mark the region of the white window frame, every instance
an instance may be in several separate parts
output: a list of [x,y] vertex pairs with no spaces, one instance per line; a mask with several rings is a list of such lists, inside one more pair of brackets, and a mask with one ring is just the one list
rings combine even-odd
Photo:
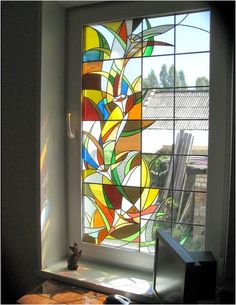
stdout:
[[[146,16],[169,15],[189,11],[211,10],[211,24],[210,93],[208,171],[208,192],[206,212],[206,229],[205,242],[206,250],[212,251],[219,263],[218,273],[222,274],[226,252],[226,238],[230,197],[231,150],[232,124],[232,93],[233,87],[232,62],[233,56],[231,52],[232,45],[227,44],[230,39],[226,34],[227,28],[222,21],[220,13],[210,2],[196,1],[183,2],[171,1],[161,2],[157,1],[141,2],[137,1],[126,3],[125,8],[122,2],[109,2],[75,8],[71,8],[67,11],[66,38],[66,74],[65,113],[72,112],[72,126],[78,129],[80,125],[81,67],[82,60],[80,56],[82,49],[82,28],[83,24],[97,23],[110,20],[131,19],[135,17]],[[67,138],[65,153],[65,207],[55,207],[55,210],[60,209],[65,216],[59,218],[63,220],[63,225],[56,220],[57,224],[54,233],[58,230],[57,245],[61,233],[66,234],[63,238],[63,245],[59,251],[55,250],[46,264],[57,260],[68,252],[68,247],[76,241],[79,242],[79,246],[82,250],[85,257],[96,260],[101,260],[115,264],[119,262],[130,267],[142,266],[148,270],[152,270],[153,264],[153,256],[141,253],[133,253],[127,257],[127,251],[103,247],[81,243],[80,237],[81,223],[80,184],[81,169],[80,164],[80,141],[74,142]],[[52,244],[55,234],[51,234]]]

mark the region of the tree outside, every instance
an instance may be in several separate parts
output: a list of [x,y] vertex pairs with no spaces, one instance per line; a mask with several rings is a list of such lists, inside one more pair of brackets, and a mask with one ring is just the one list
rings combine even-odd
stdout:
[[[199,86],[209,86],[209,80],[204,76],[200,77],[199,76],[196,80],[196,84],[194,85]],[[204,90],[204,88],[203,88],[199,88],[197,89]]]
[[[182,89],[180,88],[187,87],[188,85],[186,81],[184,71],[182,70],[177,71],[173,64],[169,68],[164,63],[161,68],[161,70],[159,74],[159,79],[158,81],[158,77],[155,73],[154,69],[151,69],[147,77],[143,79],[143,87],[146,88],[167,88],[171,87],[172,89],[175,85],[177,91]],[[205,86],[209,86],[209,80],[204,76],[196,78],[196,84],[195,82],[196,87],[200,87],[198,89],[203,90],[204,85]]]

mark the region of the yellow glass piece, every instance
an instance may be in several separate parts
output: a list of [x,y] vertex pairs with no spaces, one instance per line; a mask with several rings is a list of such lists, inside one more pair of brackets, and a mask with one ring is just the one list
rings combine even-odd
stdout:
[[117,125],[118,121],[106,121],[106,122],[103,128],[102,129],[102,137],[104,137],[107,133],[108,132],[112,129],[113,129],[114,126]]
[[84,51],[90,50],[90,49],[99,47],[99,38],[96,30],[88,26],[87,25],[84,29],[84,38],[85,36],[84,43]]
[[[118,130],[118,126],[116,126],[111,132],[107,138],[106,138],[105,142],[107,143],[111,141],[114,142],[113,145],[112,146],[114,150],[115,143],[114,141],[116,140]],[[110,148],[108,149],[111,149],[111,145]]]
[[151,189],[145,188],[142,193],[141,198],[141,209],[143,210],[147,208],[148,207],[153,204],[156,198],[159,193],[159,189]]
[[109,83],[108,83],[107,87],[106,91],[107,89],[107,95],[106,93],[107,101],[108,103],[112,102],[114,98],[113,93],[113,86]]
[[149,187],[150,185],[150,176],[149,169],[146,162],[142,159],[142,185],[144,187]]
[[122,71],[123,67],[124,69],[124,65],[125,61],[122,59],[117,59],[116,61],[115,59],[116,69],[119,69],[117,70]]
[[111,113],[108,118],[108,120],[122,120],[123,118],[123,114],[120,108],[118,107],[116,107]]
[[90,188],[92,192],[94,195],[94,197],[98,199],[100,203],[104,205],[105,207],[106,205],[106,203],[105,198],[103,192],[103,186],[98,184],[90,184]]
[[96,104],[97,104],[103,99],[102,92],[97,90],[83,90],[83,96],[90,99]]
[[110,102],[114,99],[113,92],[113,85],[109,82],[108,81],[106,90],[109,95],[108,100],[108,102]]
[[111,186],[112,182],[113,181],[111,181],[106,177],[103,175],[103,176],[102,180],[103,178],[102,183],[105,184],[110,184]]
[[115,32],[117,32],[119,29],[123,21],[119,21],[117,22],[113,22],[105,23],[104,26],[111,29]]
[[115,225],[115,228],[116,230],[128,225],[132,225],[132,224],[127,222],[122,216],[121,214],[119,218],[119,219]]
[[118,162],[114,164],[113,163],[110,167],[112,171],[113,170],[117,167],[123,162],[121,161],[122,162]]
[[104,76],[107,80],[109,77],[109,73],[107,72],[101,71],[97,71],[92,74],[98,74]]
[[138,92],[142,91],[141,90],[141,77],[139,76],[133,81],[132,86],[132,87],[135,93]]
[[88,176],[97,172],[97,171],[93,169],[88,169],[90,170],[84,170],[82,173],[82,178],[84,179],[88,177]]

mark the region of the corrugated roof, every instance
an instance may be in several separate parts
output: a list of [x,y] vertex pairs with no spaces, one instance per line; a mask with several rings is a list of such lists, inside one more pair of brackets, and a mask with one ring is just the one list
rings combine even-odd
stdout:
[[143,101],[143,111],[142,115],[143,119],[154,119],[159,120],[152,125],[152,128],[163,129],[172,129],[173,124],[173,120],[175,120],[175,129],[196,130],[208,130],[209,100],[209,91],[198,90],[189,90],[172,92],[163,90],[149,89],[146,93],[145,97]]

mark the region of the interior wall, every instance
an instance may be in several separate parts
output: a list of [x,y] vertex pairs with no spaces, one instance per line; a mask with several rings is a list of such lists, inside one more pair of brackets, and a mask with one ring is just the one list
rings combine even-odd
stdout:
[[39,224],[37,211],[39,203],[38,183],[39,145],[39,122],[40,88],[40,61],[41,39],[41,2],[11,2],[3,1],[2,6],[2,121],[2,196],[1,208],[2,214],[1,223],[2,243],[1,247],[2,261],[2,280],[1,303],[16,303],[16,299],[34,288],[42,280],[35,275],[38,267],[39,257],[37,233]]
[[42,3],[42,48],[41,63],[42,61],[41,76],[41,144],[40,148],[41,152],[41,212],[42,264],[43,268],[58,260],[63,259],[66,255],[65,195],[64,166],[65,115],[64,112],[64,74],[65,26],[65,14],[64,9],[55,2],[51,1],[46,1]]

